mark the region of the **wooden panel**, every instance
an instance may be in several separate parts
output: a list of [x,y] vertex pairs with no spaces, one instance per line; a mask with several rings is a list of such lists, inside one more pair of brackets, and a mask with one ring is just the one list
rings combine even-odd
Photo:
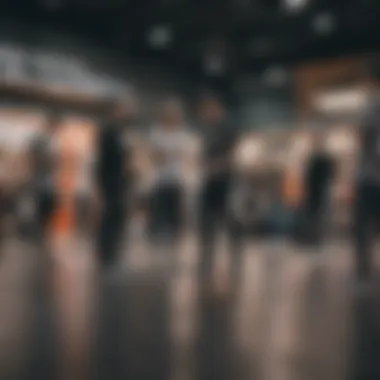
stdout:
[[362,78],[361,71],[365,56],[359,56],[355,57],[345,58],[333,60],[323,63],[317,63],[301,67],[295,73],[297,103],[301,112],[300,117],[309,117],[313,112],[312,99],[316,92],[339,86],[340,84],[347,83],[360,83]]

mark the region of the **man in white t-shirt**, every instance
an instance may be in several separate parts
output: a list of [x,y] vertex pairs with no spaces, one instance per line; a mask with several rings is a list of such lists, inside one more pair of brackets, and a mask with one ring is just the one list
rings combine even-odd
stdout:
[[181,229],[183,221],[183,191],[185,183],[184,163],[188,142],[188,135],[183,126],[183,113],[181,105],[176,101],[167,101],[161,106],[159,123],[153,128],[150,134],[149,140],[152,152],[152,158],[155,169],[152,187],[151,218],[151,233],[156,237],[166,234],[171,238],[177,237]]

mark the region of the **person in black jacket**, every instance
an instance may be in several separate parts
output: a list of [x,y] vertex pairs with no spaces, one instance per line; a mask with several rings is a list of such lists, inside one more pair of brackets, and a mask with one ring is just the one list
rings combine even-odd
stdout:
[[325,149],[323,136],[317,134],[314,138],[312,152],[307,165],[305,175],[305,189],[304,210],[306,234],[304,237],[306,242],[312,244],[316,244],[320,243],[323,235],[322,225],[323,225],[322,218],[326,210],[326,206],[329,194],[330,185],[334,174],[334,163],[333,159]]
[[134,105],[130,99],[124,103],[114,102],[111,106],[110,113],[108,119],[101,127],[99,138],[98,153],[97,176],[99,196],[101,205],[100,230],[99,237],[99,254],[101,262],[106,266],[114,264],[117,257],[117,251],[122,238],[123,228],[125,220],[126,204],[126,194],[130,186],[131,179],[127,171],[130,152],[128,147],[125,142],[125,135],[126,129],[134,122],[136,114]]
[[360,284],[367,286],[372,266],[371,261],[371,253],[370,251],[373,246],[375,224],[379,222],[380,218],[380,89],[380,61],[377,59],[369,64],[367,87],[367,102],[362,119],[360,127],[360,145],[361,153],[359,161],[356,183],[356,195],[354,207],[353,223],[354,227],[354,239],[356,258],[356,274]]
[[[237,238],[229,223],[231,220],[228,213],[230,191],[233,172],[233,152],[237,139],[237,127],[228,120],[225,109],[220,100],[210,94],[201,98],[199,106],[199,114],[200,122],[203,128],[203,165],[204,175],[200,193],[200,219],[199,223],[200,231],[200,243],[201,247],[200,268],[201,281],[209,281],[213,263],[216,239],[221,227],[226,227],[232,239]],[[233,263],[234,269],[239,268],[239,261],[236,252],[233,252]],[[237,271],[233,271],[233,276],[237,277]],[[237,249],[237,244],[233,244],[232,247]]]

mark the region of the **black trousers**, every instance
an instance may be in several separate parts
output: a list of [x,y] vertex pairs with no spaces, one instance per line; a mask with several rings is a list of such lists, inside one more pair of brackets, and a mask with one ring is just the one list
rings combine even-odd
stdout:
[[200,197],[199,223],[200,243],[201,252],[200,253],[200,274],[201,280],[207,279],[211,273],[214,261],[216,246],[216,242],[218,234],[222,229],[226,230],[228,237],[229,250],[231,254],[232,264],[231,272],[233,281],[237,281],[240,275],[241,259],[241,249],[243,233],[243,228],[239,222],[232,218],[229,209],[228,204],[230,188],[230,184],[228,180],[211,180],[206,182],[201,190]]
[[166,185],[162,185],[155,189],[152,195],[150,211],[150,235],[152,240],[154,241],[167,234],[171,241],[178,238],[182,228],[183,222],[183,192],[181,186],[176,184],[168,184]]
[[115,263],[123,234],[123,230],[125,219],[125,205],[123,192],[119,191],[115,191],[114,193],[108,193],[103,195],[102,206],[102,211],[100,220],[99,243],[99,254],[102,265],[109,265]]
[[309,195],[309,196],[306,200],[304,207],[304,217],[302,222],[304,225],[304,242],[312,244],[318,244],[322,242],[323,234],[323,216],[325,211],[325,198],[326,200],[325,191],[320,191]]
[[37,237],[43,240],[46,236],[46,231],[53,212],[55,208],[57,203],[56,194],[55,190],[53,186],[46,186],[36,190],[36,203],[37,225]]
[[356,264],[356,272],[359,279],[366,279],[370,274],[372,266],[372,254],[371,249],[373,249],[375,236],[377,231],[377,225],[380,220],[380,185],[362,182],[357,185],[356,198],[354,206],[354,212],[353,219],[355,252]]
[[75,207],[76,209],[76,229],[79,235],[83,236],[88,237],[94,233],[94,219],[95,215],[94,210],[94,198],[89,194],[78,194],[76,197]]

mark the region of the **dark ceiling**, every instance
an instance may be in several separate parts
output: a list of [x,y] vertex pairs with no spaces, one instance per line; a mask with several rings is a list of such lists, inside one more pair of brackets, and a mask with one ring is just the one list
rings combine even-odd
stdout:
[[[29,26],[38,25],[80,35],[99,45],[114,49],[136,59],[155,61],[179,68],[193,75],[208,76],[203,63],[206,52],[212,51],[224,58],[225,68],[216,75],[222,81],[230,81],[239,77],[243,73],[263,70],[269,65],[291,65],[304,61],[362,52],[377,51],[380,46],[380,0],[309,0],[303,9],[297,12],[289,12],[285,8],[282,0],[34,0],[9,0],[8,8],[0,13],[3,20],[16,19]],[[147,34],[151,27],[163,25],[170,31],[172,38],[171,44],[161,49],[154,48],[147,40]]]

